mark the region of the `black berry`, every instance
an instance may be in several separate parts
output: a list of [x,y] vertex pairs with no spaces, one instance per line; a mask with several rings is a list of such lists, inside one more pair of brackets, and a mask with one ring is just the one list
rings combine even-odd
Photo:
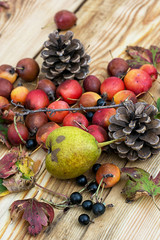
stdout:
[[90,200],[86,200],[84,201],[83,201],[82,205],[83,209],[87,210],[91,210],[93,205],[93,202]]
[[102,98],[101,98],[97,100],[97,106],[105,106],[106,105],[106,101]]
[[82,196],[79,192],[75,192],[71,194],[70,197],[70,203],[73,204],[80,204],[82,200]]
[[94,113],[90,111],[91,112],[87,112],[86,115],[86,117],[90,123],[92,120],[92,116],[93,118]]
[[76,178],[76,183],[81,186],[85,186],[87,183],[87,179],[85,175],[81,175]]
[[97,163],[93,165],[92,168],[92,172],[96,174],[97,171],[101,165],[100,163]]
[[94,204],[93,203],[92,209],[93,213],[97,216],[98,216],[102,215],[105,211],[106,208],[104,204],[99,202],[98,202]]
[[79,223],[83,225],[85,225],[89,224],[90,220],[90,217],[86,214],[81,214],[78,219]]
[[37,144],[36,140],[34,139],[29,139],[26,141],[26,145],[25,145],[27,149],[31,150],[35,148],[36,148]]
[[90,192],[95,193],[97,191],[98,185],[96,182],[91,182],[88,186],[87,188]]

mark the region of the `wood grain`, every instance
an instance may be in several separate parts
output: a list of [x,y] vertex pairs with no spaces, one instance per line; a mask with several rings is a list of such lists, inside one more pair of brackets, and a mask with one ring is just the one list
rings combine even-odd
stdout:
[[[102,82],[107,76],[106,67],[111,58],[109,51],[110,49],[114,57],[121,56],[127,58],[125,51],[127,45],[137,45],[147,47],[151,45],[159,45],[160,33],[160,2],[155,0],[138,0],[134,1],[122,0],[87,0],[79,9],[76,14],[78,18],[77,25],[73,27],[74,37],[79,39],[84,45],[88,54],[90,54],[92,60],[90,64],[90,73],[98,76]],[[79,214],[83,212],[81,208],[68,210],[64,215],[60,210],[55,210],[55,218],[49,229],[39,234],[35,239],[70,240],[74,239],[81,240],[88,240],[92,239],[101,240],[127,240],[133,239],[137,240],[156,239],[160,239],[160,232],[159,227],[160,223],[158,211],[149,197],[143,198],[132,204],[126,204],[121,191],[127,179],[122,174],[122,179],[115,187],[104,192],[104,200],[106,204],[113,203],[115,208],[108,209],[105,214],[98,218],[94,219],[95,223],[84,227],[80,226],[77,221]],[[15,65],[20,58],[27,57],[35,57],[42,47],[43,43],[47,38],[49,33],[56,29],[54,24],[43,29],[40,28],[52,21],[53,16],[56,11],[64,7],[73,11],[84,1],[54,1],[56,0],[44,1],[26,1],[15,0],[11,2],[11,7],[9,11],[11,15],[9,19],[4,11],[0,18],[0,31],[2,35],[0,39],[1,53],[0,64],[6,63]],[[1,223],[0,238],[5,240],[8,239],[25,240],[34,238],[28,235],[26,225],[23,221],[19,220],[11,224],[8,209],[11,203],[16,200],[33,197],[38,192],[36,199],[45,198],[49,200],[53,197],[36,187],[28,192],[12,194],[0,199],[0,204],[1,208],[0,215]],[[133,163],[129,163],[125,160],[121,160],[116,154],[109,154],[103,153],[98,162],[112,162],[116,164],[120,167],[127,166],[135,166],[140,167],[148,171],[151,175],[156,176],[160,168],[159,155],[145,162],[138,161]],[[38,183],[54,191],[61,192],[68,195],[74,191],[79,190],[74,180],[62,181],[56,179],[52,177],[44,170],[39,178]],[[160,96],[160,86],[157,80],[151,88],[151,92],[156,99]],[[45,152],[41,150],[32,157],[35,159],[45,159]],[[151,103],[153,99],[147,94],[142,98]],[[8,149],[1,145],[1,157]],[[41,66],[42,59],[39,54],[36,59]],[[94,177],[90,170],[86,174],[90,179]],[[55,203],[61,200],[53,196]],[[160,207],[160,201],[158,197],[155,199]],[[84,193],[84,199],[88,199],[88,194]]]

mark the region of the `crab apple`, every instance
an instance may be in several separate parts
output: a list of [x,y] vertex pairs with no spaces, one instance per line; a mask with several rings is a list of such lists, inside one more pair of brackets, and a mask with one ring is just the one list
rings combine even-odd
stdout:
[[34,110],[47,107],[49,104],[49,100],[47,95],[43,90],[39,89],[33,89],[35,90],[31,90],[28,94],[25,101],[25,107],[29,109]]
[[113,58],[109,63],[107,69],[107,73],[108,71],[109,76],[113,76],[118,77],[120,78],[124,76],[129,68],[129,66],[127,62],[122,58]]
[[[8,128],[8,139],[13,146],[17,146],[21,144],[23,144],[23,140],[22,142],[21,137],[25,142],[28,139],[29,135],[29,133],[27,127],[22,123],[18,122],[16,123],[17,130],[16,129],[15,126],[15,125],[13,122]],[[17,131],[18,130],[19,134],[20,134],[21,138],[20,138],[17,132]]]
[[7,79],[1,78],[0,79],[0,96],[2,96],[8,98],[10,97],[10,94],[13,88],[13,84],[9,81]]
[[51,132],[57,128],[61,127],[56,123],[54,122],[48,122],[46,123],[39,128],[36,134],[36,140],[39,145],[42,145],[43,148],[46,149],[45,144],[48,136]]
[[120,78],[116,77],[110,77],[106,79],[102,82],[102,83],[100,87],[100,91],[101,95],[107,97],[107,100],[112,100],[113,96],[118,92],[125,89],[125,87],[124,83]]
[[82,94],[82,88],[80,84],[77,80],[71,79],[67,79],[69,80],[66,80],[59,85],[56,90],[56,96],[59,97],[57,98],[62,97],[62,100],[66,101],[68,104],[72,104],[76,103],[78,99],[79,99]]
[[81,105],[85,107],[93,107],[97,105],[97,100],[101,98],[102,97],[98,94],[94,92],[86,92],[82,94],[80,98],[79,105]]
[[15,114],[13,110],[11,109],[7,109],[9,110],[4,110],[2,116],[1,114],[2,119],[4,119],[6,123],[10,123],[14,121]]
[[54,21],[57,27],[57,29],[61,30],[65,30],[69,29],[76,24],[77,18],[75,14],[74,13],[67,10],[62,10],[58,12],[57,12],[54,17]]
[[119,104],[127,99],[130,100],[132,100],[133,103],[136,103],[137,102],[137,98],[134,92],[129,90],[122,90],[118,92],[113,96],[113,97],[112,101],[116,104]]
[[46,114],[43,112],[34,112],[36,113],[31,113],[26,116],[25,120],[25,124],[29,131],[32,136],[34,135],[41,126],[48,122],[48,118]]
[[[50,120],[57,123],[62,123],[64,118],[68,113],[69,115],[69,111],[59,111],[55,112],[47,112],[47,115]],[[48,107],[48,109],[54,109],[52,110],[59,109],[65,109],[69,108],[69,106],[67,102],[60,100],[59,101],[55,101],[51,103]]]
[[3,110],[8,110],[9,108],[9,104],[10,106],[8,99],[2,96],[0,96],[0,111]]
[[127,89],[132,91],[137,95],[141,93],[146,92],[151,88],[152,84],[152,80],[149,74],[143,70],[139,69],[131,69],[126,75],[124,78],[124,81],[126,88]]
[[150,76],[153,82],[154,81],[157,79],[158,75],[157,69],[152,65],[150,64],[145,64],[141,66],[140,69],[148,73]]
[[2,78],[6,79],[12,83],[13,84],[16,80],[18,75],[15,70],[12,66],[7,64],[4,64],[0,66],[0,78]]
[[47,95],[50,101],[54,101],[55,99],[55,95],[56,87],[55,85],[51,80],[47,79],[41,79],[38,83],[37,89],[40,89],[44,91]]
[[114,108],[107,108],[103,109],[97,110],[93,116],[92,120],[92,124],[99,125],[105,128],[105,129],[108,128],[109,124],[110,124],[109,120],[111,116],[116,114],[116,109]]
[[[120,171],[119,167],[114,164],[110,163],[105,163],[101,165],[98,169],[96,173],[96,181],[99,185],[101,181],[102,181],[101,187],[104,186],[104,188],[108,188],[112,187],[117,183],[119,182],[121,174]],[[103,179],[103,182],[102,180]]]
[[108,136],[107,132],[102,126],[96,125],[91,124],[92,125],[90,125],[86,128],[88,129],[88,133],[89,133],[94,136],[97,141],[99,142],[103,142],[108,140]]
[[100,91],[100,87],[101,83],[99,79],[95,76],[94,75],[90,75],[86,77],[83,82],[83,87],[86,93],[87,92],[89,91],[99,93]]
[[83,126],[86,127],[88,127],[89,123],[87,119],[82,113],[78,112],[72,112],[68,114],[67,114],[63,120],[63,126],[74,126],[76,127],[83,128]]
[[32,58],[25,58],[23,59],[22,59],[18,62],[16,66],[16,70],[20,78],[21,77],[24,81],[29,82],[34,81],[37,77],[39,73],[40,69],[38,63]]
[[11,100],[15,103],[21,103],[19,104],[24,105],[26,98],[29,92],[29,91],[26,87],[22,86],[17,86],[19,87],[14,88],[11,93]]

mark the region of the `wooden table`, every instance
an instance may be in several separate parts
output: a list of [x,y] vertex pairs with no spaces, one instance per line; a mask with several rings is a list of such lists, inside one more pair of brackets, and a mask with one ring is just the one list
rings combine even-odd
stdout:
[[[49,33],[56,29],[53,19],[54,14],[59,10],[63,9],[67,9],[76,13],[78,19],[77,24],[71,29],[74,33],[74,37],[79,39],[84,45],[88,54],[91,56],[90,73],[96,75],[102,82],[107,76],[106,67],[111,58],[109,51],[111,49],[113,57],[126,57],[125,50],[127,45],[139,45],[147,48],[151,45],[156,45],[160,47],[160,1],[154,0],[80,0],[48,0],[33,0],[7,0],[10,6],[9,10],[1,9],[0,14],[0,64],[10,64],[14,66],[21,59],[27,57],[32,57],[36,59],[41,66],[42,60],[39,55],[44,41],[48,39]],[[59,210],[55,210],[55,217],[50,229],[39,234],[35,239],[75,240],[92,240],[129,240],[133,239],[140,240],[156,240],[160,239],[160,213],[154,205],[151,198],[147,197],[142,198],[131,204],[126,204],[121,192],[126,180],[122,178],[116,186],[109,190],[105,190],[103,197],[106,204],[113,203],[115,208],[108,209],[104,215],[95,219],[95,223],[89,225],[84,227],[79,224],[77,220],[78,216],[83,212],[81,208],[72,209],[64,214]],[[35,187],[29,191],[8,195],[0,199],[0,239],[8,240],[34,239],[27,232],[27,227],[25,222],[21,220],[11,223],[10,217],[8,209],[12,202],[18,199],[24,199],[33,197],[37,193],[36,198],[40,200],[42,198],[60,200]],[[159,155],[145,162],[138,161],[131,163],[121,159],[116,155],[103,153],[98,162],[111,162],[116,164],[120,167],[127,166],[136,166],[144,169],[155,177],[160,168]],[[70,195],[72,192],[81,189],[76,185],[75,180],[61,181],[54,178],[44,169],[38,181],[39,184],[55,191]],[[160,86],[157,80],[151,88],[151,93],[157,98],[160,94]],[[33,157],[35,160],[45,158],[45,151],[39,150]],[[7,152],[7,148],[0,144],[1,157]],[[148,103],[153,101],[148,93],[144,98]],[[157,204],[160,206],[160,199],[156,197]],[[36,84],[32,83],[28,87],[34,88]],[[93,177],[90,170],[87,176]],[[84,193],[84,198],[88,197],[88,193]]]

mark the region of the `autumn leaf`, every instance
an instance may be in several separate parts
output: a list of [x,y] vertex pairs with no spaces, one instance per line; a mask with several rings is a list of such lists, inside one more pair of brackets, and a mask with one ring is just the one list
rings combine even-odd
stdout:
[[134,201],[141,197],[145,195],[148,196],[152,197],[153,200],[155,204],[154,197],[158,194],[160,194],[160,171],[158,174],[154,179],[149,173],[144,170],[140,168],[135,167],[131,167],[129,168],[125,167],[121,169],[122,172],[127,174],[129,178],[129,180],[127,181],[125,186],[122,191],[122,194],[124,194],[127,202]]
[[17,166],[19,171],[22,173],[22,177],[25,179],[29,179],[34,176],[33,168],[34,162],[31,158],[26,156],[27,157],[22,158],[16,162],[16,166]]
[[4,196],[10,193],[7,189],[3,184],[3,180],[4,179],[0,178],[0,197]]
[[126,50],[127,53],[132,59],[127,60],[128,63],[131,68],[140,68],[142,65],[147,64],[153,64],[156,68],[158,63],[160,62],[160,48],[159,48],[156,46],[151,45],[149,49],[146,49],[142,47],[136,46],[128,46]]
[[7,178],[12,175],[16,173],[17,172],[17,168],[16,164],[15,164],[18,159],[18,149],[16,152],[16,149],[12,149],[9,153],[5,154],[0,161],[0,178],[4,178],[3,179]]
[[11,146],[8,141],[7,138],[8,128],[4,121],[1,117],[0,115],[0,142],[1,142],[6,145],[6,146],[9,150],[11,147]]
[[23,214],[22,217],[25,220],[29,223],[28,232],[32,235],[34,236],[38,234],[42,231],[42,226],[46,226],[53,221],[54,215],[54,211],[52,207],[49,204],[42,202],[37,201],[35,198],[29,198],[31,199],[22,200],[18,200],[12,203],[10,207],[10,215],[12,220],[15,220],[13,219],[18,218],[19,215]]

